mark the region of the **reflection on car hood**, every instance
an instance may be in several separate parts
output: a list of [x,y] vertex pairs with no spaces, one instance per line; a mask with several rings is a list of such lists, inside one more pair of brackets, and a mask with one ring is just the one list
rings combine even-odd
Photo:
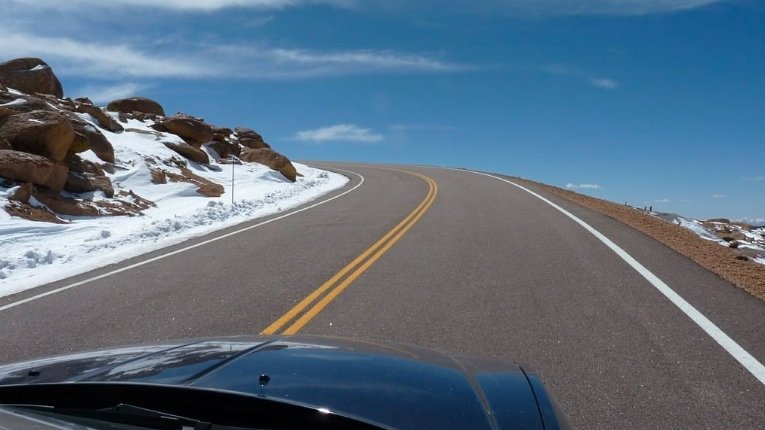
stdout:
[[512,428],[543,428],[534,392],[524,371],[516,364],[451,356],[407,345],[310,336],[284,337],[234,337],[127,347],[70,355],[0,366],[0,385],[72,382],[121,382],[178,385],[223,390],[304,404],[396,428],[500,428],[512,423]]

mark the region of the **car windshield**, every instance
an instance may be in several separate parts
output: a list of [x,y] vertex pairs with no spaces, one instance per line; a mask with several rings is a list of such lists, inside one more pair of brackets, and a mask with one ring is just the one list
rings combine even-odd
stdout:
[[[3,0],[0,18],[0,396],[9,407],[21,406],[11,391],[72,384],[98,391],[100,383],[119,393],[132,387],[180,388],[221,392],[309,408],[308,428],[322,422],[323,413],[388,428],[760,428],[765,422],[765,65],[765,2],[753,0],[109,0]],[[83,406],[31,398],[29,402],[57,414]],[[97,410],[125,404],[169,414],[166,409],[117,396]]]

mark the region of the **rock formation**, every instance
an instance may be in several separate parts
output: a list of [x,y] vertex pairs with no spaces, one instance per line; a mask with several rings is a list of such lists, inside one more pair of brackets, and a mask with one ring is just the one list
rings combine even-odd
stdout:
[[[160,103],[144,97],[133,97],[111,101],[104,110],[85,97],[75,99],[63,98],[63,90],[57,77],[46,63],[37,58],[21,58],[0,64],[0,180],[4,187],[17,187],[10,195],[4,209],[12,215],[47,222],[67,222],[58,215],[82,216],[125,215],[139,214],[154,204],[109,180],[119,167],[120,161],[110,140],[115,138],[113,133],[138,133],[172,150],[183,158],[145,160],[151,174],[151,181],[158,184],[181,181],[196,184],[198,193],[212,198],[224,194],[224,187],[194,173],[191,169],[217,169],[211,163],[240,163],[237,157],[246,162],[260,163],[280,172],[287,179],[294,182],[299,175],[288,158],[272,150],[260,134],[249,128],[238,127],[233,130],[206,123],[203,119],[180,113],[168,117]],[[122,126],[130,120],[144,121],[144,126]],[[179,136],[183,141],[168,138],[168,134]],[[202,166],[189,166],[186,160],[192,161]],[[103,197],[93,198],[94,193],[102,193]],[[92,150],[92,155],[81,154]]]
[[46,62],[36,58],[19,58],[0,64],[0,80],[4,86],[9,87],[28,94],[42,93],[43,94],[49,94],[58,98],[63,98],[63,90],[60,82]]
[[164,110],[160,104],[153,100],[143,97],[130,97],[132,98],[120,99],[112,101],[107,105],[107,110],[116,112],[129,113],[138,112],[143,113],[147,113],[161,116],[165,116]]

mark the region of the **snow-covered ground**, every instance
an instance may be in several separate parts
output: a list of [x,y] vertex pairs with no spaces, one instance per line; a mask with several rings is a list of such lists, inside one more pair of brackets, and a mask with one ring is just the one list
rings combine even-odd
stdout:
[[702,221],[691,219],[672,214],[670,217],[665,216],[657,215],[665,219],[671,218],[671,221],[693,232],[700,237],[727,247],[735,247],[739,253],[748,257],[753,261],[765,265],[765,227],[756,227],[752,228],[743,224],[717,220]]
[[[256,163],[233,165],[233,194],[232,189],[232,165],[212,162],[209,167],[188,161],[188,168],[195,174],[225,186],[225,193],[218,197],[204,197],[196,192],[197,186],[184,182],[153,184],[148,164],[155,162],[172,172],[172,166],[162,164],[165,160],[182,158],[158,141],[157,132],[148,128],[149,122],[129,120],[124,133],[116,134],[100,128],[88,115],[82,114],[82,118],[89,121],[107,137],[115,149],[115,172],[109,175],[116,192],[128,190],[155,203],[156,207],[144,210],[141,216],[63,217],[69,223],[57,224],[29,221],[8,215],[4,210],[0,209],[0,297],[94,269],[246,221],[283,211],[312,200],[347,183],[348,179],[341,175],[293,163],[302,176],[294,183],[287,181],[277,172]],[[17,187],[7,188],[0,187],[0,208],[4,206]],[[162,141],[182,141],[178,136],[162,132]],[[88,160],[100,161],[90,150],[79,155]],[[89,196],[95,201],[107,198],[98,190]],[[32,199],[31,204],[41,206],[36,200]],[[212,160],[216,154],[208,150]]]

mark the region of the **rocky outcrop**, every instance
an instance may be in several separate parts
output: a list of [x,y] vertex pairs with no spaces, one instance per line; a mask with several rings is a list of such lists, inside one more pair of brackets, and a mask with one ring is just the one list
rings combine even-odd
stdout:
[[77,193],[91,192],[99,190],[103,192],[108,198],[114,197],[114,190],[111,182],[108,177],[101,175],[97,175],[90,173],[77,172],[70,170],[65,184],[64,189],[70,192]]
[[67,166],[68,164],[70,170],[75,172],[86,173],[92,174],[98,176],[105,176],[104,170],[100,166],[93,162],[83,159],[77,155],[73,153],[66,161]]
[[42,203],[55,213],[72,216],[96,216],[100,214],[96,206],[83,201],[79,201],[70,197],[66,197],[62,196],[56,192],[44,189],[36,189],[33,195],[36,199]]
[[211,148],[218,154],[221,159],[229,159],[232,155],[238,157],[241,152],[241,148],[238,144],[231,142],[227,140],[217,141],[209,142],[207,145]]
[[0,81],[6,86],[28,94],[40,93],[45,94],[49,94],[58,98],[63,98],[63,90],[60,82],[46,62],[36,58],[19,58],[0,64]]
[[298,174],[296,170],[288,158],[268,148],[254,149],[244,148],[241,153],[240,160],[251,162],[256,162],[267,166],[274,170],[278,171],[285,177],[292,182],[295,182]]
[[24,203],[28,203],[31,197],[34,190],[34,186],[30,181],[19,186],[9,198],[9,200],[17,201]]
[[28,182],[57,191],[62,190],[66,182],[68,173],[68,167],[61,163],[55,163],[45,157],[24,152],[12,150],[0,150],[0,176],[19,182],[24,183]]
[[83,103],[78,103],[75,108],[77,112],[85,113],[94,118],[101,127],[115,133],[121,133],[124,129],[121,124],[105,113],[99,108],[91,104]]
[[246,147],[254,149],[264,149],[262,148],[271,149],[270,145],[266,143],[260,134],[249,128],[238,127],[235,129],[235,133],[238,139],[239,143]]
[[166,142],[162,142],[165,146],[171,149],[186,158],[192,161],[202,164],[209,164],[210,161],[207,153],[188,144],[183,142],[179,143]]
[[165,112],[161,105],[157,102],[148,98],[142,97],[130,97],[132,98],[120,99],[112,101],[107,105],[107,110],[112,111],[125,113],[127,114],[135,112],[148,113],[161,116],[165,116]]
[[21,113],[7,117],[0,127],[0,139],[6,139],[15,150],[26,152],[43,156],[55,162],[63,161],[75,140],[75,134],[72,125],[66,116],[58,112],[46,111],[33,111],[28,113]]
[[0,92],[0,117],[14,115],[20,113],[27,113],[38,110],[49,111],[59,111],[54,105],[43,97],[15,94],[8,92]]
[[[106,137],[96,128],[90,124],[77,118],[72,119],[72,125],[78,138],[84,139],[85,150],[89,149],[93,151],[99,159],[109,163],[114,163],[115,159],[113,147]],[[70,153],[76,153],[84,151],[70,150]]]
[[212,126],[197,118],[184,114],[179,113],[166,118],[156,123],[155,128],[161,131],[165,131],[180,136],[188,143],[198,148],[202,144],[212,140],[214,134]]

